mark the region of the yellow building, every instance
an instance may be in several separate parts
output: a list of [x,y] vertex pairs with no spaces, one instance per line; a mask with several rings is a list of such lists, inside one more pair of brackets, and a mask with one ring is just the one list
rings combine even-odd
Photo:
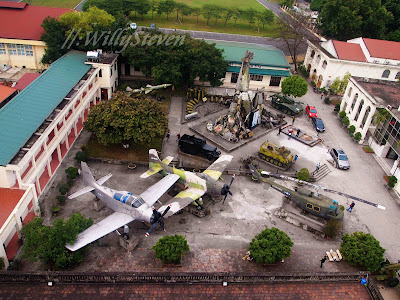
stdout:
[[46,44],[40,40],[44,31],[41,25],[46,17],[56,18],[71,10],[62,8],[43,7],[31,6],[26,3],[18,3],[6,1],[0,1],[0,70],[2,65],[8,65],[12,67],[20,67],[34,69],[42,69],[41,59],[45,51]]

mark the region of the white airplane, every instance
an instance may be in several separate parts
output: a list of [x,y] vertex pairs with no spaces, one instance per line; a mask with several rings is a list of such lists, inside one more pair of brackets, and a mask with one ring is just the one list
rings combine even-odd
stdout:
[[117,191],[102,185],[113,175],[109,174],[96,181],[90,171],[86,163],[82,161],[81,166],[83,177],[86,187],[67,197],[71,199],[89,192],[91,192],[99,199],[115,212],[101,221],[91,226],[79,234],[77,238],[73,244],[66,244],[66,248],[72,251],[75,251],[119,228],[135,220],[146,221],[152,225],[146,235],[147,236],[159,225],[164,229],[163,219],[172,206],[164,205],[157,211],[152,205],[179,179],[179,175],[170,174],[149,188],[144,192],[138,196],[126,191]]

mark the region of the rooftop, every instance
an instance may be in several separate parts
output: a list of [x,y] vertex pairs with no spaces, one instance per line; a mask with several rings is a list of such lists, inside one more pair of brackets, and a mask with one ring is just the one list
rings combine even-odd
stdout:
[[290,66],[283,52],[273,46],[268,45],[250,44],[223,41],[211,40],[205,40],[210,43],[215,43],[217,48],[225,50],[223,54],[225,59],[230,62],[241,62],[246,50],[254,52],[254,57],[252,61],[251,60],[251,65],[258,65],[274,67],[285,68],[289,69]]
[[0,85],[0,103],[6,99],[16,91],[16,89],[14,88],[3,85]]
[[38,73],[25,73],[18,81],[14,88],[18,90],[22,90],[25,88],[37,78],[41,75]]
[[16,189],[4,188],[0,188],[0,228],[2,227],[9,216],[14,209],[25,192],[24,190]]
[[400,42],[373,39],[367,38],[363,38],[363,40],[368,49],[369,52],[372,57],[381,58],[391,59],[396,60],[400,60]]
[[31,40],[39,40],[44,31],[41,25],[44,19],[49,16],[55,18],[57,18],[71,9],[47,7],[33,6],[23,3],[18,3],[7,1],[0,1],[0,38]]
[[391,112],[395,115],[400,118],[400,113],[397,108],[400,107],[400,83],[391,81],[382,80],[370,79],[366,82],[364,78],[357,77],[353,77],[362,88],[371,96],[376,100],[379,106],[383,106],[387,107],[389,105],[392,107]]
[[32,83],[6,104],[0,112],[0,128],[8,128],[7,131],[0,131],[0,165],[7,165],[12,159],[30,138],[57,106],[61,102],[88,71],[92,66],[84,64],[86,57],[86,52],[70,51],[51,65],[49,69],[42,74]]
[[341,41],[333,40],[333,44],[337,53],[339,59],[346,60],[355,61],[366,62],[367,60],[362,50],[360,45],[358,44],[349,43]]

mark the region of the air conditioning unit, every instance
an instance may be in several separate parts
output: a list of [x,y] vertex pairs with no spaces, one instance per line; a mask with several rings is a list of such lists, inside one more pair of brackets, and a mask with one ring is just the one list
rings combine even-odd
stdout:
[[364,82],[369,82],[369,78],[364,78]]
[[392,109],[392,106],[391,105],[387,105],[387,109],[390,110]]

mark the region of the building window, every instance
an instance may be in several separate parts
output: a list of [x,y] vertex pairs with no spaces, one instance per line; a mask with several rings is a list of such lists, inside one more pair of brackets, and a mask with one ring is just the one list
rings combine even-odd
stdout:
[[[398,72],[395,77],[396,80],[400,78],[400,72]],[[1,46],[0,48],[1,49]],[[0,51],[1,51],[2,50],[0,50]]]
[[324,59],[322,66],[323,69],[326,69],[327,65],[327,61],[325,60]]
[[0,54],[6,54],[5,44],[4,43],[0,43]]
[[117,70],[117,63],[115,63],[114,66],[114,70]]
[[8,51],[10,55],[17,55],[16,44],[8,44]]
[[358,98],[358,93],[356,93],[354,97],[353,102],[352,102],[350,110],[352,111],[353,110],[355,105]]
[[315,55],[315,51],[313,49],[311,52],[310,58],[311,56],[311,59],[313,59]]
[[321,57],[319,54],[317,57],[316,64],[318,65],[321,59]]
[[390,70],[385,70],[382,75],[382,78],[388,78],[390,74]]
[[278,86],[280,85],[281,77],[271,76],[270,83],[269,87],[270,86]]
[[354,118],[355,121],[359,120],[358,119],[364,104],[364,100],[362,99],[359,105],[358,110]]
[[231,78],[231,83],[237,83],[239,73],[232,73]]
[[33,56],[33,46],[31,45],[25,45],[25,50],[26,56]]
[[262,81],[263,79],[263,75],[259,75],[251,74],[250,76],[250,80],[253,81]]
[[110,69],[111,74],[109,75],[112,76],[113,72],[112,66]]
[[349,88],[348,96],[350,99],[352,92],[352,87]]
[[99,73],[99,77],[102,77],[102,70],[100,68]]
[[17,51],[18,55],[25,55],[25,50],[24,45],[18,44],[17,45]]

